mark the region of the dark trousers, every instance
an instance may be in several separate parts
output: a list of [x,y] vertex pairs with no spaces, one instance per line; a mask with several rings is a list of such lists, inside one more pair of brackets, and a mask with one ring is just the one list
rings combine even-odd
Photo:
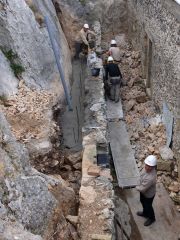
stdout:
[[116,76],[118,77],[110,77],[110,99],[116,102],[120,101],[119,100],[120,83],[121,80],[120,76]]
[[78,59],[79,58],[79,54],[82,52],[87,54],[88,52],[88,46],[87,45],[83,43],[75,42],[75,51],[76,49],[75,58]]
[[116,102],[120,101],[119,100],[120,85],[120,83],[118,84],[112,84],[110,88],[110,99]]
[[151,198],[146,198],[141,192],[140,194],[140,201],[143,207],[143,212],[144,216],[145,216],[150,219],[153,220],[155,220],[155,216],[153,207],[152,206],[153,201],[154,197],[154,196]]

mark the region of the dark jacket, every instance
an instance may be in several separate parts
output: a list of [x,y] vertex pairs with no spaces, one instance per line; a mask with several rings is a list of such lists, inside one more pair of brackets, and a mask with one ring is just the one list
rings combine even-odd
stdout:
[[117,64],[113,63],[109,63],[109,65],[108,63],[105,69],[106,73],[106,80],[108,80],[108,76],[113,77],[119,77],[119,75],[122,79],[122,75],[119,68]]

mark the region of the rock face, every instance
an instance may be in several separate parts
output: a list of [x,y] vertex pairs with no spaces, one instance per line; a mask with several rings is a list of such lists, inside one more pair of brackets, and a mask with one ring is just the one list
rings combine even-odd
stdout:
[[[85,22],[89,23],[90,27],[93,27],[96,33],[96,28],[95,23],[100,22],[103,33],[108,33],[110,32],[114,34],[118,34],[123,31],[127,29],[127,15],[126,0],[114,0],[110,1],[106,0],[101,0],[97,1],[93,0],[80,1],[76,0],[53,0],[56,10],[64,31],[69,44],[71,49],[74,49],[74,40],[78,31],[80,30]],[[115,36],[116,40],[117,40],[118,44],[124,42],[124,34],[119,35]],[[115,22],[115,27],[113,26]],[[110,33],[110,38],[112,37]]]
[[102,23],[102,32],[105,33],[109,32],[118,33],[123,30],[126,30],[127,26],[127,14],[126,1],[122,0],[111,0],[113,1],[106,0],[102,0],[98,1],[94,0],[88,0],[85,5],[86,13],[90,13],[87,18],[91,22],[97,19]]
[[[0,18],[0,45],[3,50],[13,50],[14,53],[17,53],[20,64],[26,69],[22,76],[29,87],[52,89],[50,88],[58,88],[58,93],[63,97],[62,85],[60,84],[56,65],[53,53],[46,28],[43,21],[43,16],[48,16],[51,22],[52,27],[57,44],[61,50],[61,60],[64,68],[66,64],[65,72],[64,72],[66,81],[69,81],[71,73],[71,63],[68,45],[60,25],[53,5],[50,0],[42,1],[37,1],[35,0],[31,1],[17,0],[10,0],[6,1],[2,0],[0,3],[1,7]],[[29,8],[27,3],[31,4]]]
[[0,75],[0,96],[4,95],[6,96],[11,95],[17,93],[18,80],[14,75],[9,65],[9,63],[2,52],[0,50],[0,63],[1,61],[0,70],[1,74]]
[[[43,175],[31,168],[29,161],[28,153],[24,146],[16,142],[15,138],[11,133],[5,118],[1,112],[0,117],[0,198],[1,208],[0,215],[1,219],[17,222],[21,223],[25,227],[34,233],[44,235],[51,234],[53,222],[50,225],[50,221],[52,221],[55,210],[61,205],[65,205],[62,211],[57,214],[57,220],[64,218],[63,214],[71,214],[71,210],[74,205],[75,199],[75,195],[72,189],[67,187],[59,180]],[[8,226],[1,231],[3,237],[5,233]],[[9,229],[14,229],[15,228],[9,225]],[[29,238],[27,239],[42,239],[40,238]],[[19,234],[24,231],[19,229]],[[9,238],[0,238],[4,240]],[[61,198],[57,198],[60,194]]]
[[5,221],[1,220],[0,223],[1,228],[0,231],[0,239],[5,240],[14,240],[18,239],[35,240],[42,240],[42,238],[40,236],[36,235],[30,233],[25,230],[24,229],[22,225],[15,223],[10,224],[12,225],[6,223]]

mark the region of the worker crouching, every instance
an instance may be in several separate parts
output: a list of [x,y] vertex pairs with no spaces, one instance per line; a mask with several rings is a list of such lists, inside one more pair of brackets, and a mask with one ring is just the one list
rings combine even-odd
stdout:
[[75,47],[76,51],[75,58],[77,59],[79,58],[79,54],[82,53],[87,54],[88,52],[89,45],[88,38],[89,40],[89,35],[91,35],[96,36],[95,32],[91,31],[90,32],[89,26],[88,24],[84,24],[83,28],[79,31],[76,37],[75,42]]
[[118,66],[118,65],[113,62],[113,58],[110,56],[109,55],[107,65],[105,69],[106,73],[105,78],[107,82],[108,80],[108,84],[110,88],[110,94],[109,98],[113,101],[118,102],[119,100],[119,93],[120,87],[122,76],[122,75]]
[[144,222],[144,226],[148,226],[152,224],[155,220],[155,216],[154,211],[152,204],[155,196],[156,190],[156,182],[157,176],[156,169],[157,161],[155,156],[151,155],[150,155],[145,159],[144,164],[145,162],[145,167],[142,172],[141,175],[140,181],[140,185],[135,188],[140,192],[140,201],[142,205],[143,209],[142,213],[141,211],[136,212],[139,217],[140,216],[147,218],[148,219]]

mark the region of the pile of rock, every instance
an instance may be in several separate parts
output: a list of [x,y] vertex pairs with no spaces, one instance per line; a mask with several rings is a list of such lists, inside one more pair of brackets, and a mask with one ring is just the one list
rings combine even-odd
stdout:
[[177,164],[174,158],[174,154],[170,148],[166,146],[166,135],[165,126],[163,125],[161,116],[155,114],[155,109],[152,102],[148,98],[146,94],[143,80],[141,77],[141,72],[139,67],[140,59],[140,53],[135,51],[131,52],[130,51],[126,51],[123,58],[121,67],[127,86],[124,86],[121,90],[121,95],[123,102],[123,106],[125,114],[125,118],[130,136],[130,138],[135,155],[136,159],[139,169],[142,169],[144,165],[143,163],[145,158],[150,154],[153,154],[157,156],[158,160],[157,171],[158,169],[158,181],[163,182],[167,189],[170,193],[170,197],[178,204],[179,204],[180,193],[179,184],[177,181],[178,170],[177,169]]
[[12,131],[18,140],[24,143],[30,142],[30,139],[38,139],[43,137],[46,133],[45,131],[53,132],[52,133],[53,136],[54,127],[50,121],[52,118],[50,110],[53,104],[53,99],[52,94],[44,90],[39,91],[30,89],[25,85],[23,79],[19,83],[19,89],[17,94],[7,99],[5,106],[1,105],[1,107],[5,114],[9,123],[10,123]]

